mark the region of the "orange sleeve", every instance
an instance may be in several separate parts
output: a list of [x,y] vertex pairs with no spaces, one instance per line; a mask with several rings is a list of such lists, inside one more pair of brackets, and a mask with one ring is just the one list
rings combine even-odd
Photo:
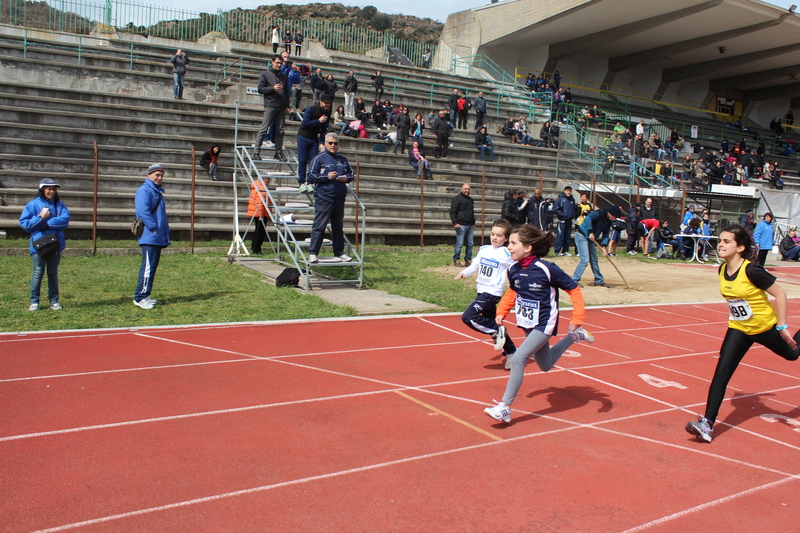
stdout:
[[498,303],[496,312],[496,316],[500,316],[504,318],[508,315],[513,308],[515,304],[516,300],[516,292],[509,288]]
[[573,307],[573,311],[571,320],[571,324],[578,326],[583,324],[585,316],[585,304],[582,292],[579,287],[577,287],[570,291],[566,291],[571,299]]

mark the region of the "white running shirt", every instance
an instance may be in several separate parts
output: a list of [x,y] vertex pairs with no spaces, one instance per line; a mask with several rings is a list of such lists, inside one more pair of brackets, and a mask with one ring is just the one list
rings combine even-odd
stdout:
[[460,272],[466,277],[470,276],[477,271],[478,272],[477,285],[477,290],[478,294],[487,293],[497,296],[502,296],[504,292],[508,269],[515,261],[511,257],[506,246],[494,247],[490,245],[486,245],[481,247],[477,255],[470,266]]

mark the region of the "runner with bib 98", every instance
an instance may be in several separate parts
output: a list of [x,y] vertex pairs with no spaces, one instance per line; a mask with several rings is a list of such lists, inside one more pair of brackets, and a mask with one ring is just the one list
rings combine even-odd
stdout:
[[[555,239],[554,234],[541,231],[528,223],[513,229],[509,239],[508,251],[516,262],[507,270],[510,287],[499,303],[496,314],[496,322],[500,326],[512,307],[516,308],[516,325],[525,332],[526,338],[511,358],[511,372],[503,399],[493,407],[486,408],[484,412],[491,417],[506,423],[510,422],[511,406],[521,386],[527,362],[532,356],[541,370],[547,372],[554,366],[564,352],[575,342],[585,341],[594,342],[594,337],[582,327],[585,311],[583,295],[577,283],[554,263],[542,260],[550,251]],[[559,315],[559,288],[568,293],[572,301],[573,311],[568,334],[551,348],[548,340],[557,334]]]
[[[795,362],[800,354],[800,330],[793,337],[788,330],[787,317],[788,306],[786,293],[775,283],[776,278],[756,262],[751,261],[752,237],[746,229],[738,224],[724,228],[719,237],[718,256],[726,262],[720,266],[718,274],[721,295],[727,300],[730,313],[727,332],[720,349],[720,354],[708,395],[705,415],[696,422],[688,422],[685,430],[704,442],[711,442],[713,429],[727,386],[737,367],[754,342],[759,343],[785,359]],[[770,304],[767,294],[775,298],[774,307]]]

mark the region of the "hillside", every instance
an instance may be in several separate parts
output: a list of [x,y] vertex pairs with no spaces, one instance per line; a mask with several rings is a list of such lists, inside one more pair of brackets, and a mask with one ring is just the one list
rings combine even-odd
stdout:
[[400,38],[427,44],[436,45],[444,25],[429,18],[421,18],[413,16],[383,14],[373,6],[367,6],[363,8],[347,6],[337,3],[310,3],[305,5],[289,5],[285,4],[265,5],[257,7],[253,11],[268,17],[297,20],[303,20],[313,18],[318,18],[345,25],[357,25],[391,33]]

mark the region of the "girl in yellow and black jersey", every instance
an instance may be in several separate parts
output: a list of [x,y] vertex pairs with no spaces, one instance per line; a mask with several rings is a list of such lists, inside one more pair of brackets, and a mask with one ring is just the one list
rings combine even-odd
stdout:
[[[705,415],[697,422],[687,422],[686,430],[705,442],[711,442],[713,425],[716,419],[727,385],[741,360],[755,341],[785,359],[795,362],[800,354],[800,330],[793,337],[789,332],[786,321],[788,307],[786,294],[775,281],[775,277],[749,258],[753,242],[749,232],[741,225],[733,225],[725,228],[719,235],[718,256],[726,262],[719,269],[720,292],[727,302],[729,309],[728,329],[720,351],[720,355],[708,395]],[[769,302],[768,294],[774,298],[774,306]]]

